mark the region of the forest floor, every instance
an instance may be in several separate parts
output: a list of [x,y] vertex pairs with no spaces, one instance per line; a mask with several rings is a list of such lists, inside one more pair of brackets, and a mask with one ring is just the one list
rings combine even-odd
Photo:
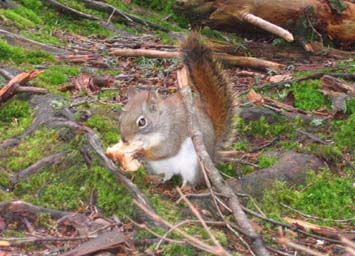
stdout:
[[[128,18],[90,9],[82,1],[68,0],[57,1],[92,17],[61,10],[39,0],[17,0],[14,7],[0,9],[0,89],[5,87],[14,76],[15,92],[9,97],[0,96],[0,255],[85,255],[105,251],[109,255],[143,254],[148,255],[210,255],[190,245],[186,237],[174,231],[162,238],[168,230],[154,224],[133,202],[133,197],[145,196],[157,214],[172,224],[180,223],[180,229],[204,243],[211,244],[211,237],[181,199],[176,187],[182,184],[178,176],[164,185],[156,185],[143,169],[137,172],[120,175],[115,167],[107,163],[102,150],[120,141],[119,114],[127,100],[126,94],[129,85],[144,89],[160,88],[162,94],[167,95],[177,91],[177,71],[182,65],[178,58],[119,57],[114,55],[115,49],[149,49],[165,51],[176,51],[183,33],[188,33],[187,25],[183,18],[168,14],[170,10],[154,11],[131,4],[114,1],[106,1],[127,14],[133,14],[152,23],[141,24]],[[218,168],[228,182],[242,187],[240,199],[244,206],[252,211],[248,215],[254,228],[261,236],[272,255],[312,255],[306,248],[319,255],[351,255],[351,245],[346,246],[340,239],[355,239],[355,58],[337,58],[332,54],[311,55],[295,44],[291,45],[278,39],[244,40],[233,34],[222,33],[205,28],[201,31],[207,41],[234,46],[228,53],[276,61],[284,66],[280,69],[256,69],[230,65],[225,65],[225,71],[235,96],[238,113],[233,120],[234,129]],[[226,226],[227,222],[235,223],[224,204],[222,211],[226,220],[221,219],[204,188],[186,193],[206,221],[212,233],[224,248],[236,255],[251,255],[248,238],[243,236],[236,224]],[[46,89],[45,95],[19,91],[18,85]],[[16,35],[46,44],[41,46],[18,39],[13,40]],[[7,37],[3,30],[14,33]]]

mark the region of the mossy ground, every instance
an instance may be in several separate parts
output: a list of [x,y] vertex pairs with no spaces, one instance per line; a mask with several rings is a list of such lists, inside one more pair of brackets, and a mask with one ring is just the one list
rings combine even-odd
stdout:
[[[5,152],[0,151],[0,201],[14,199],[19,199],[50,208],[74,211],[87,207],[92,191],[96,195],[97,207],[106,216],[117,214],[123,221],[127,215],[133,217],[139,212],[134,206],[130,195],[100,163],[99,159],[91,152],[93,159],[90,169],[77,149],[87,144],[86,138],[78,134],[68,144],[62,137],[67,131],[42,127],[30,136],[22,138],[19,145]],[[266,169],[278,161],[267,153],[274,150],[291,150],[314,153],[337,167],[346,153],[354,159],[355,117],[355,100],[349,98],[344,118],[321,122],[306,123],[301,119],[278,118],[272,122],[263,117],[251,123],[239,118],[238,139],[232,147],[239,152],[250,152],[274,138],[279,138],[271,147],[258,151],[254,158],[254,166],[240,163],[240,170],[245,174],[255,170],[255,165]],[[282,220],[282,216],[295,214],[280,205],[281,202],[308,214],[328,219],[352,218],[355,193],[353,182],[353,170],[343,167],[341,176],[334,174],[328,169],[316,175],[310,171],[307,182],[304,186],[293,187],[277,182],[258,204],[268,216]],[[41,0],[18,0],[19,7],[9,10],[0,9],[1,24],[22,35],[41,42],[64,47],[69,43],[61,35],[61,31],[98,38],[107,38],[114,35],[96,21],[72,18],[66,15],[62,15],[43,5]],[[28,50],[8,44],[5,40],[0,38],[0,64],[6,64],[24,70],[32,69],[39,64],[46,67],[43,73],[32,81],[33,85],[48,89],[50,93],[70,97],[69,93],[58,92],[58,87],[66,84],[71,77],[81,74],[81,66],[58,62],[53,55],[44,52]],[[28,100],[29,96],[24,94],[15,96],[0,106],[0,141],[20,135],[32,123],[34,110]],[[295,107],[308,111],[323,109],[329,110],[331,106],[330,100],[318,91],[320,80],[310,80],[281,89],[264,92],[281,101],[287,94],[293,94]],[[88,109],[93,113],[84,123],[98,134],[105,147],[115,143],[120,139],[116,110],[122,106],[110,106],[99,104],[78,106],[78,110]],[[152,187],[145,182],[143,170],[130,177],[150,199],[157,212],[164,218],[174,223],[182,221],[181,205],[177,205],[169,198],[150,191]],[[149,7],[152,14],[149,20],[173,31],[184,31],[188,27],[185,20],[174,15],[166,22],[162,18],[171,12],[173,1],[167,0],[165,5],[157,5],[158,1],[133,1],[134,4],[142,4]],[[67,153],[65,160],[58,164],[47,167],[40,172],[18,183],[12,192],[5,192],[9,185],[11,176],[46,156],[63,151]],[[320,145],[312,142],[304,144],[298,140],[297,129],[309,129],[323,139],[333,140],[334,144]],[[150,70],[163,75],[167,61],[153,60],[142,57],[135,60],[136,64],[142,69]],[[168,244],[161,247],[162,255],[204,255],[190,247]],[[81,11],[107,19],[107,14],[90,10],[78,1],[70,0],[60,1]],[[137,34],[148,31],[146,27],[133,26],[123,21],[113,23],[116,27]],[[184,231],[207,239],[205,231],[198,225],[185,226]],[[230,163],[219,165],[220,170],[228,176],[236,176],[236,166]],[[106,1],[124,11],[128,12],[133,8],[120,1]],[[219,229],[212,229],[223,245],[228,246],[227,236]],[[155,32],[162,42],[172,44],[177,42],[163,32]],[[118,90],[99,93],[98,99],[109,99],[121,92]],[[344,68],[349,72],[355,72],[355,62],[340,62],[338,66]],[[223,40],[221,34],[209,29],[203,29],[203,33],[216,39]],[[93,71],[98,73],[115,75],[122,72],[115,67],[111,69]],[[151,234],[141,230],[134,237],[151,238]],[[9,236],[22,236],[22,233],[11,230],[4,235]],[[49,223],[47,216],[40,216],[40,223]],[[329,221],[314,221],[328,226],[335,223]],[[296,76],[307,75],[304,71]],[[160,234],[164,234],[163,230],[156,229]],[[181,238],[174,234],[172,238]]]

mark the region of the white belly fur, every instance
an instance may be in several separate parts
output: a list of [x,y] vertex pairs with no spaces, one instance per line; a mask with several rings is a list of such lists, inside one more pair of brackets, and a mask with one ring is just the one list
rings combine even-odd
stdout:
[[173,157],[161,160],[153,161],[148,161],[153,173],[159,175],[164,174],[164,181],[171,179],[175,175],[180,175],[183,180],[183,186],[187,184],[194,185],[197,180],[199,176],[199,166],[198,157],[195,151],[191,138],[187,138],[183,143],[178,153]]

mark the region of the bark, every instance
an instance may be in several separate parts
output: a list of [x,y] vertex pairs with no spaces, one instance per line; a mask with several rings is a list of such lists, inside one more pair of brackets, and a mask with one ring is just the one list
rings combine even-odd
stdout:
[[[179,13],[185,15],[187,19],[196,24],[201,24],[225,31],[234,32],[247,32],[258,27],[262,29],[278,35],[288,40],[287,36],[282,36],[282,33],[276,32],[281,28],[288,28],[289,24],[294,24],[289,27],[295,27],[296,22],[300,17],[305,16],[305,12],[313,7],[314,17],[316,22],[312,24],[316,30],[329,36],[329,38],[346,46],[355,44],[355,3],[350,0],[344,0],[344,9],[335,11],[327,1],[321,0],[296,0],[292,1],[280,0],[267,1],[259,0],[240,0],[218,1],[198,0],[192,1],[182,0],[178,0],[174,9]],[[254,19],[250,19],[250,15],[254,16],[258,19],[261,19],[278,27],[276,30],[269,27],[265,27],[265,23],[257,23]]]

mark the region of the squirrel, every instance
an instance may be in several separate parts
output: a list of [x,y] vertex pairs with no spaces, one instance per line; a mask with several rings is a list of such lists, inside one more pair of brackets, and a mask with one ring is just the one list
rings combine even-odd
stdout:
[[[157,91],[139,91],[131,86],[128,90],[128,101],[120,117],[120,123],[121,139],[126,143],[137,141],[143,142],[143,151],[141,157],[144,164],[151,173],[164,176],[163,182],[170,180],[175,175],[180,175],[182,179],[182,187],[188,185],[194,187],[201,184],[204,180],[197,154],[187,128],[187,112],[179,91],[165,98],[159,95]],[[210,156],[214,160],[217,147],[223,140],[229,130],[231,120],[232,96],[227,86],[227,81],[223,73],[220,63],[213,58],[212,51],[205,45],[197,32],[192,32],[181,44],[181,57],[188,70],[190,80],[200,96],[196,100],[197,118],[203,137],[203,141]]]

